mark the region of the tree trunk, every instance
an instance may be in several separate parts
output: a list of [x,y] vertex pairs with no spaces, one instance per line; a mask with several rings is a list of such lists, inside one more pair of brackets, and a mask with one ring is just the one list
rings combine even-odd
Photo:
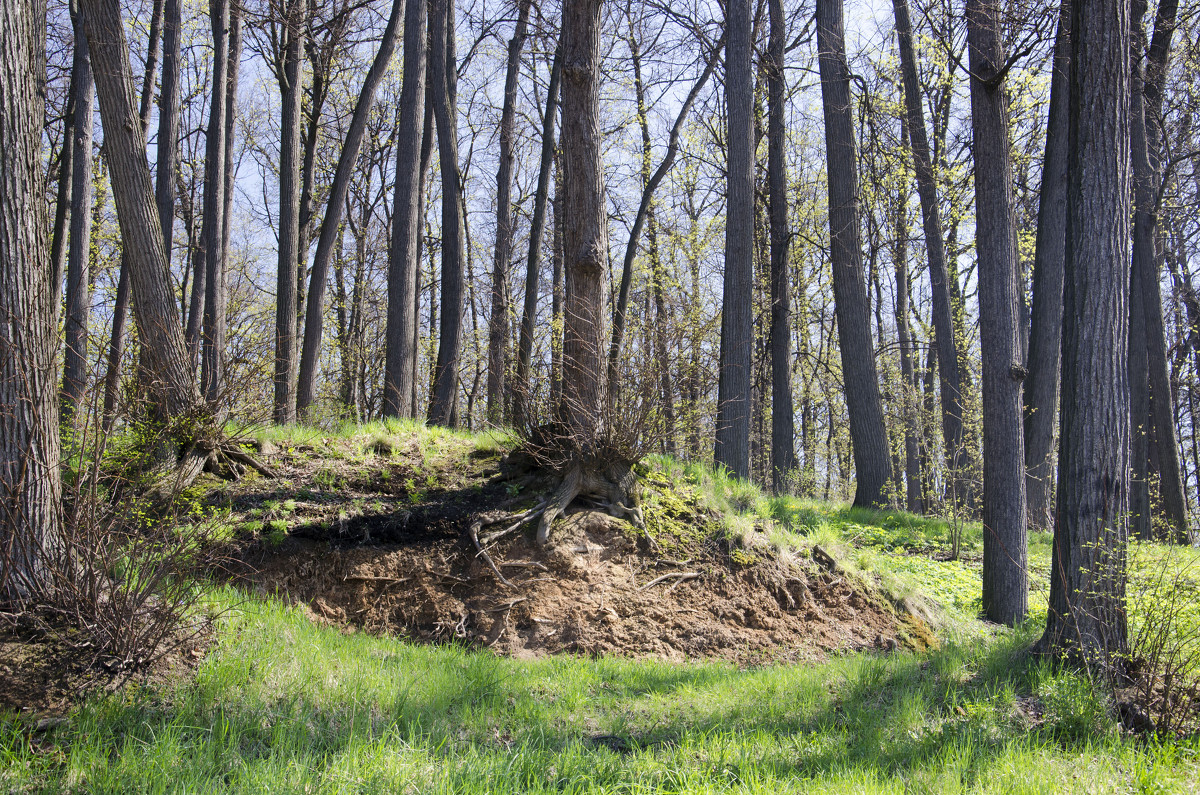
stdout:
[[90,276],[93,181],[92,166],[94,86],[91,63],[83,24],[77,12],[72,17],[75,45],[72,70],[73,105],[75,109],[72,133],[73,166],[72,171],[72,198],[64,323],[65,345],[63,371],[61,420],[67,427],[73,422],[87,383],[88,318],[90,307]]
[[64,120],[64,139],[59,160],[59,172],[57,177],[55,214],[50,241],[50,266],[49,279],[52,308],[56,329],[60,310],[61,294],[68,250],[70,214],[72,199],[71,192],[74,152],[73,146],[75,78],[72,76]]
[[433,393],[429,411],[429,419],[434,425],[452,426],[458,386],[464,283],[462,188],[458,161],[455,34],[453,0],[432,0],[430,16],[432,106],[437,127],[439,156],[442,183],[441,311],[437,360],[434,371]]
[[55,311],[49,281],[51,266],[47,248],[44,185],[41,170],[41,141],[44,110],[46,6],[41,0],[12,5],[0,18],[0,139],[0,447],[0,550],[0,601],[20,605],[48,587],[44,559],[55,550],[60,532],[61,495],[58,417],[55,376]]
[[514,159],[514,133],[515,107],[520,58],[526,36],[531,0],[517,0],[518,16],[513,37],[509,43],[503,105],[499,134],[500,147],[497,183],[497,225],[488,332],[487,421],[492,424],[502,423],[505,418],[504,404],[507,394],[508,349],[510,332],[509,311],[508,269],[512,258],[513,236],[513,219],[511,194]]
[[[1145,360],[1137,366],[1145,369],[1145,380],[1134,380],[1131,369],[1131,409],[1140,408],[1147,410],[1132,417],[1134,433],[1153,434],[1160,503],[1164,517],[1171,527],[1171,539],[1185,544],[1189,535],[1167,357],[1160,288],[1161,252],[1157,250],[1158,201],[1161,179],[1160,159],[1162,102],[1167,62],[1177,9],[1177,0],[1167,0],[1159,4],[1154,35],[1143,74],[1141,56],[1145,43],[1144,17],[1146,2],[1135,0],[1131,12],[1131,97],[1130,112],[1131,154],[1135,196],[1132,259],[1131,313],[1142,313],[1141,323],[1131,320],[1131,326],[1141,326],[1145,349],[1135,348],[1131,333],[1130,358]],[[1142,495],[1135,501],[1131,492],[1132,531],[1141,539],[1155,535],[1150,514],[1149,484],[1145,480],[1131,483],[1131,490]],[[1148,475],[1151,467],[1136,459],[1132,462],[1135,473]],[[1138,505],[1145,503],[1145,513],[1138,514]]]
[[750,476],[750,404],[753,328],[754,141],[753,136],[752,26],[750,0],[729,0],[726,6],[726,29],[727,41],[725,90],[728,125],[727,206],[720,357],[714,461],[741,479]]
[[301,259],[299,249],[301,177],[301,134],[303,89],[302,78],[307,0],[290,0],[282,33],[285,38],[282,68],[277,76],[281,91],[281,143],[279,173],[279,240],[277,270],[276,316],[274,379],[274,420],[278,425],[296,421],[297,342],[297,264]]
[[526,271],[524,302],[518,344],[516,379],[513,390],[514,408],[514,425],[519,428],[528,426],[531,422],[530,402],[531,394],[529,381],[532,358],[534,327],[537,313],[541,252],[545,234],[545,219],[556,144],[555,128],[561,79],[561,47],[555,53],[543,116],[542,145],[537,189],[535,194]]
[[894,212],[893,260],[895,271],[895,319],[899,349],[902,383],[900,387],[904,434],[906,505],[909,512],[920,513],[924,511],[922,486],[922,469],[919,449],[920,427],[917,405],[920,389],[914,363],[914,343],[909,324],[910,294],[908,263],[908,191],[904,190],[894,201]]
[[573,442],[582,450],[589,450],[603,433],[605,288],[608,240],[606,203],[602,169],[599,106],[600,28],[601,0],[569,0],[563,5],[562,174],[563,249],[565,286],[562,398],[557,412]]
[[379,84],[387,70],[395,47],[404,0],[393,0],[391,12],[379,49],[365,78],[356,103],[331,186],[312,267],[305,320],[304,343],[300,364],[297,403],[297,414],[305,418],[314,400],[316,376],[323,326],[323,303],[330,261],[337,239],[346,196]]
[[998,0],[969,0],[967,8],[976,204],[976,224],[982,364],[984,496],[982,522],[984,530],[983,609],[988,619],[1012,626],[1024,618],[1027,610],[1025,484],[1021,383],[1025,374],[1019,336],[1019,273],[1013,200],[1007,92],[1002,71],[1005,57],[1001,37],[1001,7]]
[[209,12],[213,43],[211,102],[206,137],[206,153],[201,246],[204,251],[205,283],[202,334],[201,385],[205,398],[213,405],[220,398],[223,387],[223,366],[225,355],[226,319],[226,273],[223,213],[224,209],[225,143],[229,58],[230,0],[209,0]]
[[941,424],[952,495],[960,501],[966,494],[958,483],[959,477],[969,466],[964,440],[962,385],[942,224],[918,78],[907,0],[893,0],[903,80],[908,133],[921,208],[926,251],[929,262],[933,310],[934,343],[937,351],[941,398]]
[[1039,204],[1033,271],[1031,324],[1028,363],[1029,373],[1025,389],[1025,441],[1027,513],[1030,526],[1044,530],[1052,526],[1052,494],[1056,409],[1059,397],[1066,217],[1070,73],[1071,0],[1062,0],[1054,50],[1049,113]]
[[770,330],[772,373],[772,485],[776,493],[782,493],[798,464],[795,453],[794,413],[791,374],[791,292],[788,256],[790,238],[788,222],[786,150],[786,84],[785,73],[786,21],[782,0],[769,0],[770,36],[768,48],[768,164],[770,196],[771,324]]
[[427,22],[427,6],[425,0],[407,0],[405,15],[403,82],[400,99],[399,125],[396,147],[396,171],[388,284],[383,415],[389,417],[413,417],[415,407],[413,403],[416,358],[417,282],[420,266],[421,211],[424,180],[421,157],[426,98]]
[[1054,655],[1075,657],[1110,669],[1129,650],[1125,604],[1129,443],[1129,389],[1126,370],[1130,254],[1129,91],[1130,18],[1128,4],[1117,0],[1075,4],[1072,10],[1069,175],[1063,338],[1063,371],[1058,489],[1050,601],[1043,648]]
[[858,181],[849,84],[849,69],[846,61],[841,0],[818,0],[816,10],[819,67],[821,79],[826,142],[832,267],[835,310],[857,484],[854,504],[865,508],[886,504],[886,489],[892,473],[870,327],[870,305],[864,278],[858,216]]
[[93,65],[105,140],[104,145],[122,237],[122,248],[128,257],[136,318],[148,371],[155,378],[150,390],[169,417],[180,417],[200,410],[201,401],[188,360],[164,245],[161,220],[157,211],[142,130],[137,118],[127,46],[118,0],[80,0]]

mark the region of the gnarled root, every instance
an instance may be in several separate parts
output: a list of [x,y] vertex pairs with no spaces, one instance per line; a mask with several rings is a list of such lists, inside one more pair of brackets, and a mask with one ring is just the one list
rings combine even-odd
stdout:
[[592,462],[578,460],[571,463],[566,470],[560,485],[552,496],[540,520],[536,540],[541,547],[548,543],[551,525],[566,509],[573,500],[581,496],[595,499],[614,517],[628,520],[643,532],[652,548],[658,546],[646,531],[644,519],[639,504],[640,496],[636,476],[628,463],[616,461]]

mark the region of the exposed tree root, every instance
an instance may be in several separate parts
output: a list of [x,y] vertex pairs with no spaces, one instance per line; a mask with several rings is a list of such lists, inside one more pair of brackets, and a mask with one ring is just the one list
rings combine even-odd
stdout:
[[186,448],[172,474],[164,479],[150,491],[151,496],[167,503],[189,488],[203,472],[209,472],[227,480],[240,480],[248,470],[254,470],[266,478],[279,478],[278,472],[243,449],[235,442],[223,438],[216,441],[205,439],[195,441]]
[[550,498],[547,506],[541,516],[536,539],[538,544],[543,546],[548,543],[551,525],[566,509],[572,501],[579,497],[596,499],[613,517],[627,519],[644,533],[652,548],[658,547],[647,532],[640,505],[640,495],[636,477],[630,464],[618,461],[594,462],[575,460],[568,466],[558,488]]

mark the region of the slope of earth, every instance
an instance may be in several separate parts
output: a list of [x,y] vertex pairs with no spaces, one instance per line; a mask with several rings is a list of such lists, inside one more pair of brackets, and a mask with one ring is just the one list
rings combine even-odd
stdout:
[[[534,475],[511,481],[500,474],[504,445],[447,432],[392,426],[393,432],[314,440],[304,444],[260,444],[261,451],[281,473],[282,481],[254,479],[220,487],[201,499],[236,535],[231,580],[255,595],[274,595],[302,606],[319,622],[433,642],[462,642],[518,657],[563,653],[667,658],[723,658],[745,665],[776,661],[820,659],[835,650],[925,648],[933,639],[925,623],[885,597],[868,578],[849,573],[829,556],[783,558],[727,540],[716,515],[702,507],[700,495],[647,470],[642,473],[647,533],[584,504],[575,506],[555,526],[551,544],[543,549],[532,542],[532,524],[517,524],[553,484]],[[517,527],[489,544],[487,532],[481,533],[488,556],[480,555],[470,538],[471,523],[482,519],[499,529]]]

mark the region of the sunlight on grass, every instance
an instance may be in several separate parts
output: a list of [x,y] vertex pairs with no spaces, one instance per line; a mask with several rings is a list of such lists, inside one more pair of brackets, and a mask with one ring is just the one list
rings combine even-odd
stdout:
[[[357,792],[890,792],[894,791],[1087,792],[1136,774],[1168,791],[1184,789],[1197,774],[1196,745],[1163,747],[1123,742],[1086,682],[1030,665],[1018,653],[1030,637],[1018,632],[989,645],[950,646],[929,656],[856,654],[821,664],[738,670],[727,664],[556,657],[521,662],[454,647],[423,646],[315,625],[295,609],[221,590],[216,600],[239,606],[224,619],[219,645],[201,664],[194,681],[161,690],[139,690],[91,699],[64,726],[39,739],[36,752],[25,722],[0,718],[0,786],[20,791]],[[1046,723],[1024,713],[1018,693],[1036,693],[1048,707]]]

